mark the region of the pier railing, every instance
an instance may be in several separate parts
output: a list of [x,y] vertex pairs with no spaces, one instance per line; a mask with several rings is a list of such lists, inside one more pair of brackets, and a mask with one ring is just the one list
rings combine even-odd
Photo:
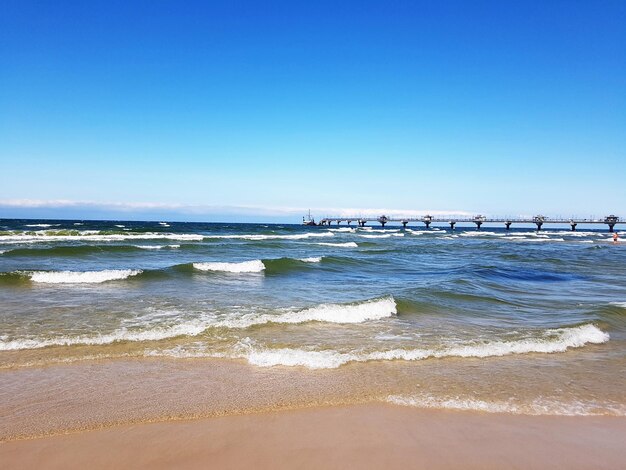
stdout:
[[613,232],[616,225],[626,223],[626,221],[614,215],[610,215],[600,219],[586,218],[552,218],[541,215],[538,215],[531,218],[492,218],[480,215],[472,217],[436,217],[428,215],[421,217],[387,217],[385,214],[378,217],[328,217],[321,219],[318,225],[325,226],[329,226],[333,223],[339,225],[343,223],[350,225],[354,223],[363,228],[369,222],[378,223],[383,227],[388,223],[400,223],[404,227],[411,223],[417,223],[424,224],[426,228],[430,228],[431,224],[448,224],[453,230],[456,224],[461,223],[474,223],[479,230],[484,223],[503,223],[508,231],[513,224],[535,224],[540,231],[544,224],[562,224],[570,225],[572,231],[576,230],[577,225],[582,224],[604,224],[608,226],[609,232]]

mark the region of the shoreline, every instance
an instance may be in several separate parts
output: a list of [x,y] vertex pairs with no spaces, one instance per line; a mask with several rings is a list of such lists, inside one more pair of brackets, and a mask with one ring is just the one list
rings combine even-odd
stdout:
[[[292,411],[331,406],[371,405],[379,406],[394,402],[404,409],[481,412],[492,415],[555,417],[624,417],[624,404],[606,392],[606,400],[595,404],[576,401],[576,397],[559,392],[558,401],[550,401],[550,394],[533,409],[531,396],[524,401],[510,401],[512,383],[520,383],[527,376],[501,375],[486,383],[484,391],[474,390],[470,393],[463,381],[455,382],[455,373],[471,364],[473,373],[484,367],[484,375],[494,367],[501,371],[508,367],[512,374],[519,373],[519,361],[508,358],[468,361],[448,359],[413,364],[402,362],[351,364],[335,369],[312,370],[294,367],[257,367],[238,360],[213,358],[179,359],[158,357],[90,360],[0,371],[0,443],[135,425]],[[542,382],[537,374],[532,387],[538,391],[542,383],[560,382],[553,368]],[[616,393],[623,389],[616,381],[612,390]]]
[[396,468],[463,469],[530,468],[607,469],[618,468],[626,458],[623,439],[626,434],[626,417],[602,417],[528,416],[474,412],[409,408],[388,404],[342,405],[188,420],[116,426],[110,428],[0,443],[0,458],[9,468],[124,468],[132,461],[133,468],[205,468],[209,465],[215,468],[241,468],[251,466],[255,468]]

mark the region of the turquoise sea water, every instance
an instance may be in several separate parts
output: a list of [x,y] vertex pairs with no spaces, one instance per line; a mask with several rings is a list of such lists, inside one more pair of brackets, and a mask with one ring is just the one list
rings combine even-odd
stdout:
[[626,330],[626,243],[613,244],[606,230],[570,230],[487,227],[432,228],[414,227],[303,227],[299,225],[0,220],[0,367],[8,371],[56,363],[125,357],[167,357],[182,361],[201,358],[231,358],[261,368],[291,368],[299,373],[315,370],[359,367],[385,374],[386,368],[408,367],[388,400],[402,404],[534,413],[579,414],[625,414]]

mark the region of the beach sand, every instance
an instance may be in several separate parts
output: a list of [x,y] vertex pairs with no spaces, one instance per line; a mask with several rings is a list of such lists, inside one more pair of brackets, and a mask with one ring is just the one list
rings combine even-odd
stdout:
[[369,468],[400,469],[414,468],[435,469],[622,469],[626,460],[626,419],[619,417],[580,417],[528,416],[420,409],[386,404],[365,404],[361,405],[322,407],[212,418],[121,426],[32,439],[7,441],[0,444],[0,459],[3,468],[27,469],[108,468],[221,468],[321,469]]

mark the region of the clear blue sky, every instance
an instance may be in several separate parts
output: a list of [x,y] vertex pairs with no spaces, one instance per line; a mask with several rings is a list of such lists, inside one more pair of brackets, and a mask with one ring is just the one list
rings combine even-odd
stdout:
[[282,2],[54,1],[2,0],[0,12],[0,216],[74,215],[118,216],[127,209],[134,219],[153,215],[162,206],[124,206],[130,203],[164,204],[162,212],[179,219],[233,217],[251,212],[239,206],[264,207],[260,219],[285,217],[293,207],[332,212],[341,208],[461,211],[495,214],[604,215],[612,211],[626,217],[626,1],[421,1],[404,2],[332,1]]

